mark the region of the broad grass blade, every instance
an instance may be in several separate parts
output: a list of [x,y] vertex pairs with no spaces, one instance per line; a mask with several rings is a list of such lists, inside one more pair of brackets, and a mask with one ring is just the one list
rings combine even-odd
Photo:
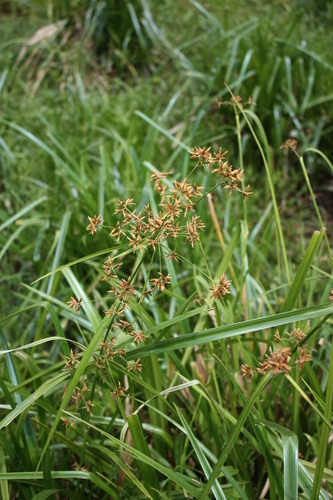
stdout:
[[[333,305],[324,305],[292,311],[285,312],[269,316],[263,317],[241,322],[191,333],[154,344],[138,348],[128,353],[127,359],[134,359],[159,353],[215,341],[242,335],[248,333],[289,324],[298,321],[309,320],[321,316],[333,314]],[[159,325],[161,330],[170,324],[173,319]],[[154,334],[158,330],[154,327]],[[181,322],[181,316],[177,319]]]
[[[150,457],[150,453],[148,447],[142,428],[142,425],[139,416],[136,414],[128,417],[127,421],[135,449],[139,451],[148,457]],[[150,493],[153,498],[157,500],[159,496],[157,492],[160,490],[160,487],[157,475],[156,470],[149,465],[145,461],[141,460],[136,463],[141,472],[143,482],[145,486]]]
[[284,480],[284,500],[298,500],[298,439],[295,433],[279,425],[272,422],[258,420],[257,423],[268,427],[276,431],[281,435],[283,448]]
[[[209,479],[212,470],[210,465],[198,442],[186,420],[179,410],[177,408],[177,412],[180,419],[193,448],[207,479]],[[212,490],[216,500],[226,500],[226,497],[218,481],[216,479],[212,486]]]
[[[10,499],[8,485],[8,480],[5,478],[0,481],[1,498],[4,500],[8,500]],[[0,447],[0,473],[5,475],[7,471],[6,467],[6,463],[4,451],[2,447]]]
[[281,312],[290,311],[294,306],[299,295],[303,285],[308,272],[316,255],[318,251],[319,246],[325,233],[324,228],[320,232],[318,231],[314,232],[308,246],[304,256],[293,281],[286,299],[281,309]]

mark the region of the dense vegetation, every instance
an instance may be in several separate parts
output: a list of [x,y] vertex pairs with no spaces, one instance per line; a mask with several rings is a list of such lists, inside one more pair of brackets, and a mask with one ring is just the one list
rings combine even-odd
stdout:
[[333,493],[332,399],[333,395],[332,328],[332,177],[333,57],[330,45],[333,25],[333,2],[297,0],[286,2],[187,0],[83,0],[11,0],[1,3],[0,146],[0,312],[0,484],[2,498],[108,498],[329,499]]

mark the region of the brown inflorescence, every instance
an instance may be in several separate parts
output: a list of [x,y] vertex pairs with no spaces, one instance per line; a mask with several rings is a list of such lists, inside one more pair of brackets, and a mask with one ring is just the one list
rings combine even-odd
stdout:
[[[193,248],[200,242],[200,238],[205,226],[197,213],[197,205],[207,194],[204,187],[192,182],[190,178],[197,167],[201,166],[211,171],[214,165],[213,173],[219,179],[214,188],[222,186],[231,191],[236,190],[242,193],[243,199],[250,194],[249,187],[242,189],[244,174],[243,170],[233,168],[227,161],[227,151],[211,152],[211,147],[196,147],[188,153],[197,163],[188,176],[181,179],[169,180],[171,172],[152,171],[151,179],[159,198],[158,208],[151,207],[149,203],[139,212],[132,197],[124,200],[117,198],[114,215],[120,218],[110,230],[110,236],[120,244],[124,242],[133,253],[150,251],[164,256],[169,261],[179,262],[181,258],[175,249],[169,248],[169,239],[172,244],[179,239]],[[101,374],[102,382],[108,373],[109,364],[118,356],[124,364],[125,347],[116,347],[116,337],[127,334],[136,345],[146,340],[142,322],[139,318],[139,328],[130,311],[134,302],[140,296],[139,303],[157,299],[156,291],[163,293],[171,282],[171,276],[161,270],[156,277],[150,277],[151,267],[143,287],[135,286],[133,276],[118,276],[118,270],[123,263],[114,261],[120,256],[114,255],[108,257],[104,264],[102,281],[108,282],[113,304],[103,311],[109,322],[107,333],[99,346],[99,351],[93,354],[95,366]],[[220,299],[231,293],[230,288],[231,282],[223,274],[218,283],[210,288],[211,298]],[[90,413],[93,403],[85,398],[86,384],[84,379],[83,386],[78,385],[73,395],[76,404]],[[100,215],[88,216],[89,223],[87,229],[91,235],[96,235],[99,227],[104,223]],[[71,350],[71,356],[66,360],[65,369],[75,369],[78,361]],[[68,304],[76,312],[80,312],[82,299],[72,297]],[[138,360],[133,364],[127,364],[128,371],[141,372],[142,366]],[[120,382],[113,394],[117,400],[126,393]]]
[[227,280],[226,276],[222,275],[219,281],[218,285],[216,285],[210,288],[211,292],[212,292],[210,298],[214,298],[215,300],[223,298],[226,295],[231,293],[230,288],[231,284],[231,280]]
[[89,230],[89,234],[96,235],[97,233],[97,227],[103,223],[103,220],[101,219],[101,215],[96,216],[96,215],[93,217],[88,216],[89,224],[86,228],[86,230]]

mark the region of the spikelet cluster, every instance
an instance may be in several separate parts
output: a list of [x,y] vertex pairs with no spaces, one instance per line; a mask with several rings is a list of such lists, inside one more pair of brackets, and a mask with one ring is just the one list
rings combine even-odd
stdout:
[[260,366],[254,368],[246,364],[241,365],[242,377],[243,378],[247,376],[250,380],[256,372],[262,375],[267,373],[278,374],[288,374],[292,367],[291,362],[292,354],[292,347],[297,344],[297,357],[295,364],[299,366],[301,371],[304,367],[305,363],[311,361],[312,358],[311,349],[307,347],[302,347],[302,343],[298,346],[305,338],[305,334],[300,328],[294,328],[291,333],[286,333],[285,337],[281,337],[280,332],[276,329],[274,336],[274,342],[278,344],[283,340],[292,344],[289,346],[284,346],[278,345],[276,349],[269,348],[269,354],[265,354],[265,359],[258,365]]
[[[193,248],[200,243],[200,236],[206,227],[196,212],[197,203],[206,196],[204,187],[189,179],[195,170],[202,166],[210,171],[215,179],[215,187],[222,186],[230,192],[239,191],[244,198],[250,194],[249,186],[243,191],[244,172],[229,165],[227,159],[227,151],[210,152],[211,148],[197,147],[189,151],[191,159],[197,162],[190,175],[182,180],[170,180],[171,172],[152,171],[151,179],[155,191],[159,199],[158,208],[151,207],[149,203],[139,211],[132,197],[125,200],[117,198],[114,214],[118,219],[114,226],[109,229],[111,238],[118,244],[124,244],[135,253],[153,252],[153,258],[156,251],[160,259],[162,254],[168,260],[178,261],[181,257],[173,247],[176,240]],[[103,276],[102,281],[108,282],[108,292],[111,304],[104,312],[109,321],[108,330],[93,357],[93,361],[103,383],[110,373],[110,364],[115,361],[127,366],[128,371],[139,373],[143,369],[139,359],[128,364],[125,359],[126,345],[138,346],[146,340],[142,321],[138,319],[134,321],[132,307],[134,303],[139,305],[164,292],[172,284],[170,274],[164,273],[162,269],[158,272],[149,268],[148,276],[142,288],[137,285],[133,276],[126,276],[121,268],[122,263],[117,255],[108,257],[102,266]],[[93,404],[87,397],[87,385],[85,379],[77,385],[72,398],[77,407],[91,413]],[[231,281],[223,274],[218,283],[214,283],[210,290],[212,299],[219,300],[230,293]],[[103,223],[101,215],[88,217],[89,223],[86,229],[91,236],[96,236]],[[119,380],[114,386],[112,395],[116,401],[126,395],[126,390]],[[75,370],[79,362],[78,356],[71,352],[64,369]],[[72,297],[68,304],[73,311],[79,313],[82,305],[82,299]],[[122,339],[121,346],[118,345],[118,339]],[[71,425],[66,421],[65,426]]]

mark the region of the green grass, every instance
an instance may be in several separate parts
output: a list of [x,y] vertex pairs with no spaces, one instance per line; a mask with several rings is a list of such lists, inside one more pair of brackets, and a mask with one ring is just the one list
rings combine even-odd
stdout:
[[[113,2],[11,1],[1,4],[0,89],[0,261],[0,485],[2,498],[136,498],[297,499],[327,499],[333,494],[332,413],[332,302],[328,301],[332,287],[331,216],[332,151],[330,143],[333,58],[330,49],[333,12],[331,2],[261,2],[163,1],[136,1],[119,3],[115,12]],[[206,228],[194,246],[171,237],[155,250],[150,247],[134,253],[125,236],[118,243],[109,233],[122,218],[114,214],[118,200],[133,198],[142,214],[147,204],[159,211],[160,196],[149,176],[166,170],[173,172],[163,183],[195,181],[206,193],[194,208]],[[198,167],[187,151],[199,146],[228,152],[227,159],[234,169],[244,169],[243,191],[249,183],[253,194],[244,200],[239,192],[228,193],[207,168]],[[112,286],[127,278],[137,288],[123,317],[147,338],[137,343],[104,314],[104,310],[123,307],[110,291],[102,266],[109,256],[122,263]],[[265,370],[265,362],[278,345],[288,348],[288,374]],[[102,363],[101,340],[115,336],[118,348],[125,352]],[[215,302],[211,291],[224,273],[231,282],[231,293]],[[165,290],[155,290],[141,302],[143,292],[160,273],[171,278]],[[37,30],[53,23],[59,23],[35,44],[20,49]],[[87,234],[88,217],[100,214],[104,222],[95,235]],[[290,136],[298,140],[297,154],[280,147]],[[300,349],[312,350],[312,359],[299,370]],[[80,315],[68,307],[71,297],[82,299]],[[286,334],[300,328],[307,337],[295,341]],[[243,377],[242,364],[254,369],[253,378]],[[164,254],[176,250],[178,261],[169,260]],[[241,103],[230,100],[240,94]],[[277,330],[282,340],[274,343]]]

